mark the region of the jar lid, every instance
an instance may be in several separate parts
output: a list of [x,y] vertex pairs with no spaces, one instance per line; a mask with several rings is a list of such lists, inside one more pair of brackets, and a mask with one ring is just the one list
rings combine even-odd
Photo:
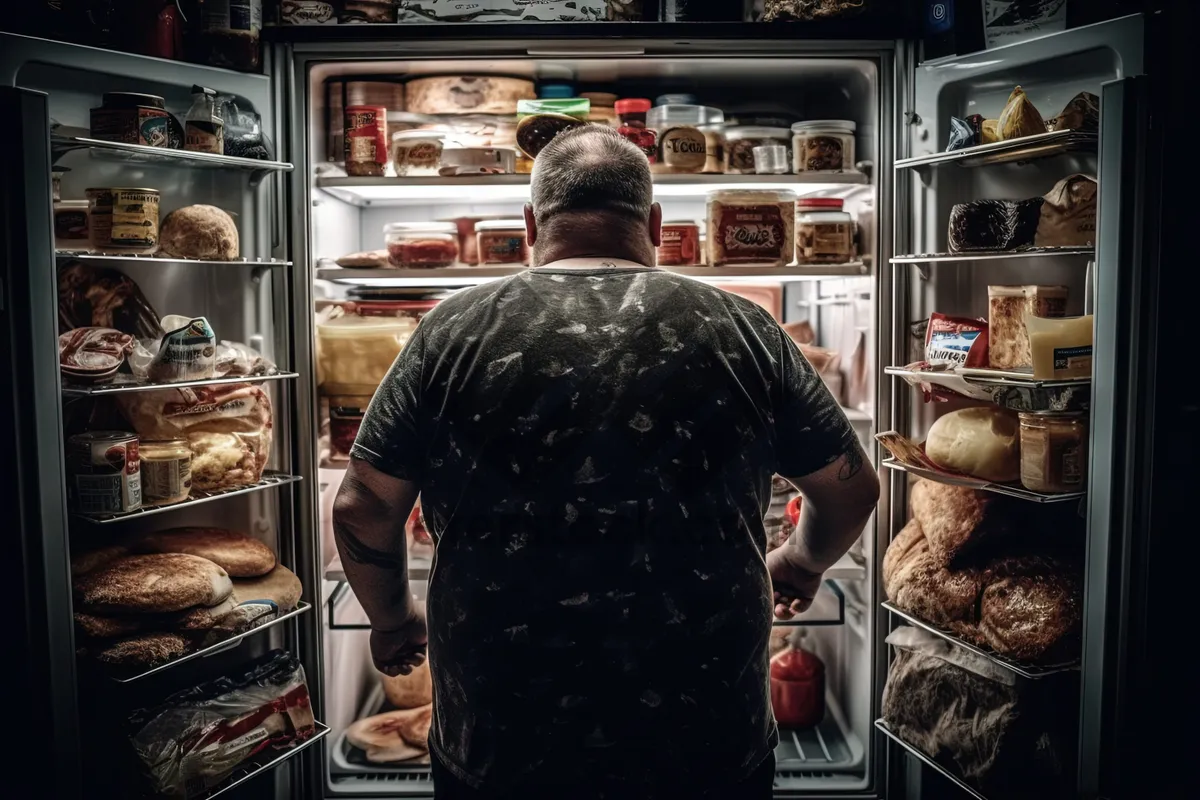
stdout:
[[648,112],[652,106],[650,99],[640,98],[626,98],[615,101],[614,108],[618,114],[639,113],[643,113]]
[[854,132],[856,129],[856,123],[848,120],[814,120],[810,121],[798,122],[792,125],[791,131],[796,132],[808,130],[822,130]]
[[796,195],[793,191],[787,190],[755,189],[725,189],[711,191],[706,195],[709,201],[716,200],[728,202],[732,201],[761,202],[792,202],[796,200]]
[[844,207],[844,200],[840,198],[801,198],[796,201],[796,205],[798,209],[816,209],[839,210]]
[[663,128],[677,126],[694,126],[715,124],[724,122],[723,112],[719,109],[712,107],[697,105],[674,104],[656,106],[649,110],[647,118],[647,126],[653,128]]
[[90,201],[86,200],[63,200],[54,202],[55,208],[72,208],[87,209],[90,205]]
[[749,126],[733,126],[726,128],[726,135],[731,138],[739,138],[788,139],[790,134],[789,130],[784,128]]
[[575,97],[573,87],[567,84],[550,83],[541,85],[538,90],[538,95],[540,99],[565,99]]
[[677,93],[673,94],[666,94],[658,96],[655,101],[655,106],[682,105],[694,105],[697,99],[695,95],[687,93]]
[[400,139],[414,140],[431,139],[441,140],[446,137],[446,133],[424,130],[406,130],[393,133],[391,137],[393,141]]
[[457,226],[452,223],[430,222],[409,223],[405,222],[398,222],[385,225],[383,229],[384,234],[395,233],[457,233]]
[[122,92],[103,93],[102,100],[102,108],[131,108],[142,106],[165,109],[165,101],[163,97],[146,94]]
[[485,230],[501,230],[518,229],[523,232],[525,231],[525,223],[523,219],[501,219],[497,220],[485,220],[477,222],[475,225],[476,231]]

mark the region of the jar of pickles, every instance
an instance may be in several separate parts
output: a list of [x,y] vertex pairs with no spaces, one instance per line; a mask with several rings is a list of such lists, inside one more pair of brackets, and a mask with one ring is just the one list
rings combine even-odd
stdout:
[[1088,453],[1088,422],[1084,413],[1048,412],[1025,412],[1019,414],[1020,429],[1021,485],[1032,491],[1051,494],[1081,492],[1086,488]]

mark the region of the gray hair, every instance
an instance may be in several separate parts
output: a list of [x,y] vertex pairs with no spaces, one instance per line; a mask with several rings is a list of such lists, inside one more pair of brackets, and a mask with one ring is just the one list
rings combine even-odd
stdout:
[[648,218],[653,200],[653,185],[648,160],[642,151],[609,126],[587,125],[567,130],[555,137],[537,156],[531,179],[531,197],[535,221],[540,226],[555,216],[567,212],[608,213],[640,221]]

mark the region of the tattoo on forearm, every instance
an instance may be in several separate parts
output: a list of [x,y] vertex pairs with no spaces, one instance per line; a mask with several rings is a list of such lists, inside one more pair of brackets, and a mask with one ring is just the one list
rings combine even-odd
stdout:
[[345,552],[346,559],[358,564],[384,568],[397,568],[401,561],[396,553],[379,550],[364,543],[354,530],[352,525],[335,523],[335,532]]
[[862,450],[855,442],[845,453],[846,461],[839,470],[838,475],[839,480],[844,481],[849,480],[855,476],[862,470],[863,465]]

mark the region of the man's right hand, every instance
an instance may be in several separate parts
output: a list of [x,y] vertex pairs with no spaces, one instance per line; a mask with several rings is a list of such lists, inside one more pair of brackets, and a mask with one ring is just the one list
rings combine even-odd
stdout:
[[375,669],[388,676],[407,675],[426,660],[427,640],[427,632],[424,603],[414,602],[414,611],[399,628],[384,631],[372,628],[370,636],[370,646]]
[[808,609],[813,601],[823,580],[823,571],[817,570],[807,558],[803,548],[790,541],[768,554],[766,560],[771,579],[774,598],[774,614],[777,619],[788,620]]

